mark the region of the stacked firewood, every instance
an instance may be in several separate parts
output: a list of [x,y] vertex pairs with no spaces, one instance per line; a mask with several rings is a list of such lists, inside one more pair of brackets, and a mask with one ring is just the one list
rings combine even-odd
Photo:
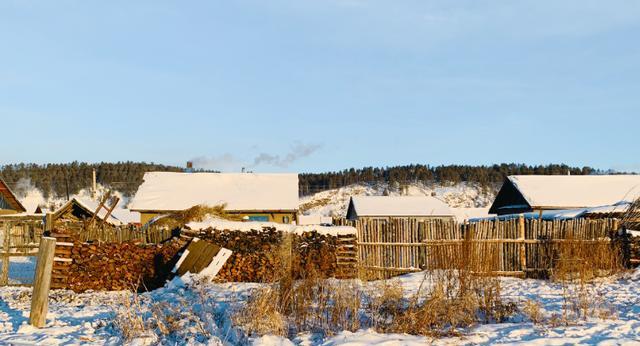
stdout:
[[82,243],[76,240],[70,254],[72,261],[67,274],[67,288],[79,292],[90,290],[100,290],[151,289],[161,286],[169,276],[180,249],[184,246],[184,242],[176,239],[160,245],[144,245],[133,242],[113,243]]
[[272,228],[265,228],[261,230],[243,231],[208,229],[199,231],[195,236],[223,247],[230,249],[233,253],[219,273],[217,279],[222,281],[241,282],[269,282],[277,279],[284,268],[290,265],[296,278],[301,278],[307,275],[315,275],[323,277],[330,277],[334,275],[336,268],[336,258],[335,254],[337,241],[337,237],[311,232],[307,232],[301,235],[285,233]]

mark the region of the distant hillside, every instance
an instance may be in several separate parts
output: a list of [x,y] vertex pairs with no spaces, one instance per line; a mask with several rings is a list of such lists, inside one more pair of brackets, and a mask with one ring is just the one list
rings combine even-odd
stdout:
[[472,183],[484,188],[494,189],[509,175],[527,175],[531,174],[550,175],[565,174],[569,172],[573,175],[586,175],[600,172],[590,167],[572,167],[562,164],[556,164],[533,166],[513,163],[488,166],[453,165],[443,166],[413,165],[389,167],[367,167],[359,169],[352,168],[337,172],[317,173],[306,173],[300,175],[300,189],[301,195],[309,195],[320,192],[339,188],[355,184],[365,184],[386,183],[393,187],[403,185],[420,183],[425,184],[455,185],[464,182]]
[[476,208],[489,206],[495,197],[496,190],[481,187],[476,184],[461,182],[463,183],[445,185],[433,184],[411,183],[403,186],[402,190],[386,183],[366,184],[355,184],[337,189],[328,190],[311,195],[302,197],[300,201],[300,211],[305,214],[317,214],[337,217],[346,215],[349,199],[353,196],[378,196],[383,195],[398,196],[402,195],[417,196],[433,196],[443,201],[453,208]]
[[61,164],[47,164],[43,165],[19,163],[0,167],[0,175],[13,190],[20,190],[34,186],[40,190],[45,198],[52,197],[60,197],[77,194],[82,189],[91,187],[92,169],[96,170],[98,183],[119,191],[125,195],[132,195],[141,183],[144,172],[155,171],[168,171],[179,172],[184,168],[151,163],[137,162],[97,163],[93,164],[78,162]]

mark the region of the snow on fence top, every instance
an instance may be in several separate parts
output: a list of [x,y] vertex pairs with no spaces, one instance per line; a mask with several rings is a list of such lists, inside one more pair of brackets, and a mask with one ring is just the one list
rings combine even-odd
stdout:
[[138,211],[175,211],[184,210],[197,205],[215,205],[226,204],[226,210],[235,211],[292,211],[298,209],[298,174],[266,174],[244,173],[186,173],[164,172],[150,172],[145,174],[142,183],[132,201],[130,209]]
[[640,197],[640,175],[603,175],[569,176],[516,175],[507,177],[524,197],[531,207],[546,207],[581,208],[611,205],[621,201],[632,201]]
[[255,230],[260,231],[266,228],[273,228],[279,231],[300,234],[315,231],[321,234],[335,236],[356,234],[356,228],[348,226],[330,226],[308,225],[300,226],[288,224],[284,224],[269,222],[258,222],[248,221],[246,222],[225,220],[217,218],[210,218],[200,222],[191,222],[186,225],[190,230],[202,230],[209,229],[248,232]]
[[434,197],[423,196],[354,196],[350,200],[349,211],[353,210],[358,217],[375,216],[394,216],[398,217],[407,216],[453,216],[454,214],[447,204]]

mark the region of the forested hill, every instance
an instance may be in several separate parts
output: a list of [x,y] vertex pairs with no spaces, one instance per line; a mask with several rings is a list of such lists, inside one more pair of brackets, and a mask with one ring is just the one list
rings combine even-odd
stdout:
[[34,186],[40,189],[46,197],[51,196],[63,197],[68,193],[72,195],[77,193],[81,189],[90,187],[92,183],[92,170],[96,169],[97,182],[128,195],[134,194],[141,182],[145,172],[154,171],[172,171],[176,172],[183,171],[184,168],[151,163],[137,162],[97,163],[92,164],[77,162],[72,163],[39,165],[22,163],[2,166],[0,168],[0,175],[12,189],[19,189],[21,184],[27,184],[28,180]]
[[562,164],[556,164],[532,166],[512,163],[487,166],[453,165],[443,166],[413,165],[389,167],[367,167],[360,169],[353,168],[337,172],[300,174],[300,190],[302,195],[307,195],[330,189],[338,188],[357,183],[369,183],[382,182],[391,184],[426,183],[456,184],[462,182],[476,183],[483,187],[494,187],[502,183],[507,175],[528,175],[532,174],[547,175],[569,174],[576,175],[583,175],[603,173],[590,167],[572,167]]
[[[337,172],[300,174],[300,192],[304,195],[358,183],[371,183],[382,182],[392,184],[400,184],[420,182],[427,183],[455,184],[462,182],[477,183],[484,187],[493,187],[502,182],[507,175],[520,174],[565,174],[569,172],[574,175],[601,173],[590,167],[579,168],[562,165],[531,166],[519,164],[501,164],[490,166],[479,166],[457,165],[441,166],[413,165],[375,168],[371,167],[356,169],[352,168]],[[95,163],[95,164],[74,162],[62,164],[51,164],[41,165],[24,163],[0,166],[0,175],[14,190],[29,180],[31,184],[40,189],[46,197],[51,195],[61,197],[65,196],[67,192],[71,195],[75,194],[80,190],[91,186],[92,169],[96,169],[98,183],[113,188],[127,195],[134,194],[142,180],[144,173],[150,171],[184,171],[181,167],[139,162]]]

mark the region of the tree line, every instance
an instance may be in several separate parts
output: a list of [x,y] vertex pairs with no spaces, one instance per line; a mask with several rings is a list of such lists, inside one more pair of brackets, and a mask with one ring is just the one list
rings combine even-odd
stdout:
[[[562,164],[554,164],[533,166],[515,163],[486,166],[457,165],[435,166],[416,164],[403,166],[351,168],[336,172],[316,173],[304,173],[299,175],[299,189],[302,196],[330,189],[338,188],[357,183],[374,183],[403,184],[420,182],[427,183],[455,184],[462,182],[476,183],[483,187],[494,187],[500,184],[506,176],[517,174],[534,174],[551,175],[564,174],[581,175],[603,173],[590,167],[572,167]],[[161,171],[180,172],[185,169],[179,167],[152,163],[127,161],[112,163],[92,163],[76,162],[57,164],[37,164],[23,163],[0,166],[0,175],[13,190],[27,182],[41,190],[46,197],[51,196],[62,197],[75,194],[82,189],[92,187],[92,170],[96,170],[98,183],[119,191],[126,195],[133,195],[141,183],[144,173],[151,171]]]
[[142,181],[144,173],[151,171],[164,171],[181,172],[183,168],[173,166],[141,162],[128,162],[105,163],[92,163],[76,162],[57,164],[42,164],[22,163],[0,166],[0,177],[13,189],[19,189],[29,183],[41,190],[46,198],[50,196],[61,197],[78,193],[82,189],[92,187],[92,170],[96,170],[96,179],[98,183],[119,191],[126,195],[133,195]]

